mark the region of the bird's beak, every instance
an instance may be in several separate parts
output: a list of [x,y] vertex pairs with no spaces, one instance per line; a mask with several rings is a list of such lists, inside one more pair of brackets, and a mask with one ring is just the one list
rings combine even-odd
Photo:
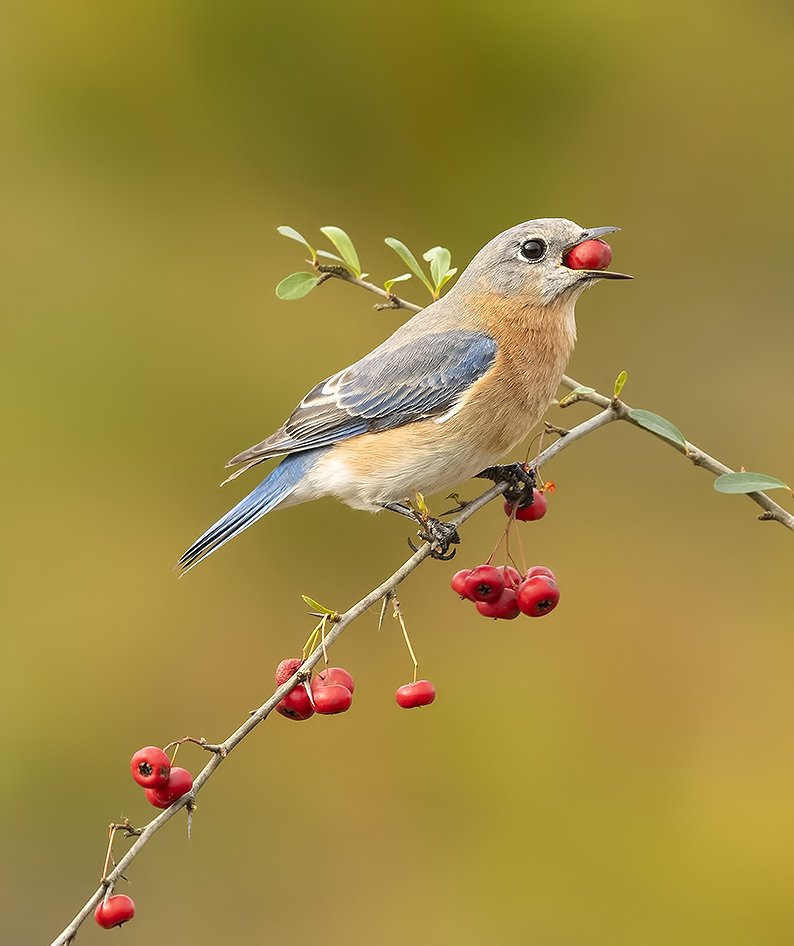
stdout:
[[565,249],[567,250],[585,241],[598,239],[610,233],[619,232],[621,228],[612,226],[604,226],[585,230],[580,238]]
[[[621,228],[612,226],[591,228],[584,231],[579,239],[565,248],[565,254],[574,247],[586,241],[598,239],[608,234],[620,231]],[[633,279],[634,277],[630,275],[608,270],[578,270],[581,277],[587,279]]]

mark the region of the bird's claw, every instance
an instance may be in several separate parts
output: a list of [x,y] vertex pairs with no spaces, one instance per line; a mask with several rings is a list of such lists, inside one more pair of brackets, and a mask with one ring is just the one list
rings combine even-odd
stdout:
[[443,561],[448,561],[455,557],[456,550],[450,546],[460,544],[460,538],[456,525],[432,517],[428,517],[423,520],[419,536],[431,545],[431,557]]
[[528,463],[516,463],[494,466],[486,469],[477,474],[477,478],[491,479],[495,484],[507,483],[507,488],[504,495],[510,504],[531,505],[534,489],[536,485],[536,477],[535,470],[529,467]]

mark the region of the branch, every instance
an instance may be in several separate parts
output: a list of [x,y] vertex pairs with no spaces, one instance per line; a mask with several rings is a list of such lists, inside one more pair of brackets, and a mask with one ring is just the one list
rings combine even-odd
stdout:
[[[273,710],[283,697],[304,680],[312,669],[351,623],[396,589],[430,554],[431,546],[426,542],[391,575],[368,594],[343,613],[338,614],[323,642],[317,646],[294,675],[281,686],[221,744],[202,746],[214,754],[195,779],[192,790],[156,817],[143,828],[132,845],[60,935],[52,942],[52,946],[70,946],[79,928],[156,833],[184,807],[190,812],[195,808],[195,798],[225,759]],[[619,418],[619,413],[610,404],[602,411],[570,430],[567,434],[540,453],[530,465],[537,468],[552,459],[577,440]],[[501,483],[489,489],[473,500],[451,521],[457,526],[462,525],[477,512],[505,491],[507,484]]]
[[[137,833],[136,839],[80,910],[53,942],[51,946],[71,946],[79,928],[108,893],[155,834],[183,808],[187,809],[189,820],[195,807],[195,798],[231,752],[269,715],[284,696],[307,679],[313,669],[350,625],[381,600],[392,595],[400,584],[430,555],[431,546],[426,542],[388,578],[344,612],[330,616],[331,628],[295,674],[281,686],[221,744],[209,744],[193,739],[214,755],[195,778],[192,790],[154,818],[142,829],[131,829]],[[576,441],[617,420],[625,421],[651,434],[630,417],[630,407],[623,401],[593,392],[577,394],[573,400],[583,400],[600,408],[600,412],[567,431],[555,427],[560,438],[536,456],[530,465],[537,469],[552,460]],[[317,265],[318,271],[358,286],[385,299],[385,308],[400,308],[415,312],[421,311],[421,307],[401,299],[374,284],[355,277],[341,267]],[[659,439],[690,459],[693,463],[717,475],[733,471],[689,442],[684,447],[654,433]],[[761,519],[775,520],[794,532],[794,516],[772,501],[764,492],[746,494],[764,510]],[[458,528],[486,505],[503,494],[508,484],[496,484],[468,504],[451,520]],[[582,387],[574,380],[564,375],[561,384],[571,390]]]
[[[682,445],[644,428],[630,416],[631,407],[623,401],[609,398],[597,392],[590,393],[578,393],[575,399],[590,403],[603,409],[612,404],[619,413],[619,418],[655,437],[692,461],[695,466],[701,467],[717,476],[735,471],[693,444],[687,441]],[[794,531],[794,515],[776,503],[765,492],[750,492],[745,495],[763,509],[764,513],[757,518],[763,521],[776,521],[790,530]],[[561,383],[563,387],[573,390],[582,387],[580,383],[567,376],[563,376]]]

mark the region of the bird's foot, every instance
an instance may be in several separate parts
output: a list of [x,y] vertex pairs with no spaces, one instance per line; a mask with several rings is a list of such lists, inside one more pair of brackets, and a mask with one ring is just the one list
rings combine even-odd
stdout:
[[[422,500],[419,504],[421,508],[417,509],[404,503],[390,502],[381,504],[382,508],[392,511],[417,522],[420,526],[419,537],[431,545],[431,557],[445,561],[452,559],[456,553],[456,549],[450,549],[450,545],[456,545],[460,543],[460,538],[455,524],[445,522],[429,515]],[[409,538],[408,543],[415,552],[419,550]]]
[[507,483],[507,488],[504,494],[505,498],[512,504],[517,504],[522,506],[531,505],[533,498],[533,491],[536,485],[536,473],[527,463],[516,462],[511,464],[492,466],[476,474],[476,478],[483,478],[491,480],[496,484]]
[[433,517],[424,517],[420,522],[421,527],[419,537],[431,544],[431,556],[437,560],[448,561],[455,557],[456,550],[450,546],[460,544],[460,538],[457,528],[453,523],[449,523]]

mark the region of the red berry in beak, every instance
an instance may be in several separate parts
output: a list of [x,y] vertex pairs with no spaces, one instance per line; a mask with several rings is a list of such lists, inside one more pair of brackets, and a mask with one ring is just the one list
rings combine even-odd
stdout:
[[94,916],[96,923],[106,930],[119,926],[133,918],[135,913],[134,901],[127,895],[114,895],[100,902],[95,909]]
[[612,261],[612,249],[604,240],[588,240],[574,246],[563,258],[563,265],[571,269],[578,270],[582,269],[599,270],[607,269]]

